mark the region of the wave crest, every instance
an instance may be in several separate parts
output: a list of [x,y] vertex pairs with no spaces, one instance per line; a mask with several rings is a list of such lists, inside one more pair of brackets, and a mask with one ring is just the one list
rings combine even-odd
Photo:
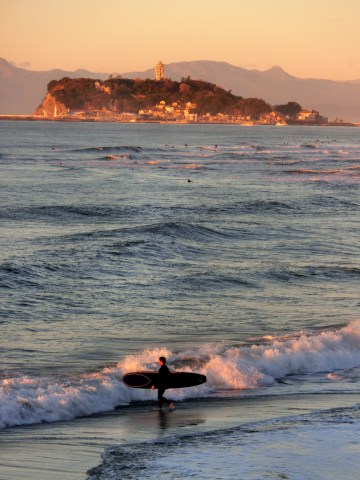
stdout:
[[328,330],[317,333],[304,333],[287,337],[267,337],[268,343],[248,346],[230,347],[223,344],[211,345],[204,345],[196,351],[172,352],[166,348],[149,349],[135,355],[130,355],[121,360],[116,366],[104,368],[100,371],[67,378],[52,378],[24,376],[20,374],[10,375],[4,374],[0,382],[0,427],[64,420],[111,410],[120,405],[126,405],[138,401],[154,401],[157,395],[150,390],[132,389],[126,387],[121,380],[123,373],[136,370],[155,370],[158,356],[167,356],[170,365],[174,370],[195,371],[206,375],[208,380],[206,384],[188,389],[172,390],[171,395],[174,400],[183,400],[187,398],[213,396],[222,397],[224,389],[229,392],[241,389],[256,389],[275,384],[277,380],[291,375],[323,373],[324,381],[334,382],[334,373],[360,366],[360,319],[338,330]]

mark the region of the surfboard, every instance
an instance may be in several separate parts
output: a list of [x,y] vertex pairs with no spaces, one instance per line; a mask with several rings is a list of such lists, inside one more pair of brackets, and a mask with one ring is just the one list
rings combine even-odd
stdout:
[[[136,388],[151,389],[153,384],[156,389],[158,386],[158,372],[148,371],[144,371],[142,372],[132,372],[124,374],[122,378],[123,382],[129,387]],[[165,388],[182,388],[201,385],[206,382],[206,376],[197,373],[183,372],[171,372],[168,377]]]

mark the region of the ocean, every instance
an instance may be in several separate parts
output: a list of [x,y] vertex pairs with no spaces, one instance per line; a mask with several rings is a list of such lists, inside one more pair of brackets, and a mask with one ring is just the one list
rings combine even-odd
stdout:
[[[0,122],[0,352],[0,480],[30,479],[73,480],[153,479],[162,476],[173,479],[355,479],[360,475],[360,260],[359,236],[360,130],[355,127],[275,127],[267,126],[37,122]],[[201,372],[208,381],[199,387],[167,391],[176,404],[176,411],[158,413],[154,391],[130,389],[122,383],[123,372],[156,369],[158,356],[165,355],[171,370]]]

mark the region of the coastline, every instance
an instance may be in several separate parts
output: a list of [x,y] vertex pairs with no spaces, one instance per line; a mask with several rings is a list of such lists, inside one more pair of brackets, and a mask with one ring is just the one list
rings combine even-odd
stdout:
[[187,121],[155,120],[137,119],[136,121],[132,120],[122,120],[91,118],[69,117],[47,117],[32,115],[4,115],[0,115],[0,121],[34,121],[57,122],[96,123],[115,123],[126,124],[130,123],[153,124],[173,124],[178,125],[182,124],[203,125],[234,125],[250,127],[267,126],[275,126],[277,127],[292,126],[341,127],[360,127],[360,123],[344,122],[338,122],[318,123],[302,121],[294,122],[294,121],[284,124],[279,125],[253,122],[252,124],[237,122],[221,121],[211,121],[207,122],[201,121]]

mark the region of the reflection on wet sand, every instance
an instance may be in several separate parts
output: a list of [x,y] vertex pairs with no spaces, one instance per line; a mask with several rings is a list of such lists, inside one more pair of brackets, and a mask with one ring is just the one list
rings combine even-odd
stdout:
[[185,412],[176,411],[158,410],[158,424],[160,437],[168,430],[171,429],[175,429],[187,427],[197,426],[206,423],[206,415],[201,412],[190,412],[186,410]]

